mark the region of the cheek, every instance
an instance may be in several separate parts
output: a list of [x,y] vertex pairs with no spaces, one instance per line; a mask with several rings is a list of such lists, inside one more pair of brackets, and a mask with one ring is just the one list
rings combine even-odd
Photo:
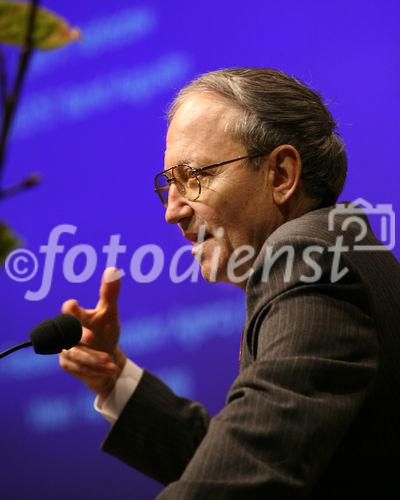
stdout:
[[252,223],[252,219],[246,216],[246,214],[243,207],[243,210],[238,210],[237,212],[231,213],[230,219],[226,218],[224,226],[224,236],[223,234],[224,244],[230,251],[232,251],[239,246],[248,243],[248,234],[249,228]]
[[[217,190],[207,193],[208,197],[192,204],[196,215],[196,227],[203,223],[219,241],[220,240],[221,246],[231,250],[237,246],[245,243],[249,226],[254,220],[254,214],[252,214],[252,205],[248,199],[240,193],[236,189],[228,193]],[[223,236],[218,234],[221,228],[223,229]]]
[[212,234],[216,233],[219,227],[224,227],[225,221],[223,214],[220,210],[215,208],[213,205],[199,201],[198,203],[194,202],[192,206],[194,211],[196,221],[194,226],[198,227],[202,224],[205,224],[207,228]]

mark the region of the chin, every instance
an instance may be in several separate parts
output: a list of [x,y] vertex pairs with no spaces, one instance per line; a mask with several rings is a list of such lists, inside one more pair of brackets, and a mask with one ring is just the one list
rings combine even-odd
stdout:
[[205,245],[203,251],[199,257],[199,261],[203,278],[210,283],[222,282],[227,280],[227,270],[229,259],[231,253],[227,247],[219,242],[212,241],[211,244]]
[[203,279],[209,283],[228,283],[239,287],[245,290],[246,286],[249,272],[246,273],[248,267],[238,270],[234,280],[230,278],[227,271],[228,269],[228,262],[221,263],[216,267],[209,264],[211,264],[208,259],[204,259],[200,264],[201,268],[201,272]]
[[226,281],[226,268],[227,264],[225,262],[221,262],[221,258],[218,263],[209,258],[204,257],[200,263],[202,277],[209,283],[215,283],[222,282]]
[[210,267],[207,267],[202,265],[201,268],[201,272],[203,279],[209,283],[216,283],[225,281],[223,273],[220,273],[219,270],[213,272]]

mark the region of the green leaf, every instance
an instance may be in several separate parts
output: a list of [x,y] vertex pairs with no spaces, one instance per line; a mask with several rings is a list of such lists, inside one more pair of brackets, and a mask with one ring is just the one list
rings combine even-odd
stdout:
[[[35,25],[32,38],[34,47],[39,49],[46,50],[57,48],[80,38],[80,31],[75,28],[70,28],[67,21],[49,10],[40,7],[37,11],[35,21]],[[29,3],[22,2],[0,1],[0,43],[23,46],[25,42],[27,26],[31,7]]]
[[10,228],[9,228],[2,222],[0,222],[0,264],[3,264],[8,254],[20,244],[20,242],[13,233]]

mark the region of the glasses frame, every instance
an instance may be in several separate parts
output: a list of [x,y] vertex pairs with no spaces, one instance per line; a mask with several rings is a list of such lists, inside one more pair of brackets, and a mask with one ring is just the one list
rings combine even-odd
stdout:
[[[169,172],[173,172],[174,168],[183,166],[188,167],[191,171],[190,176],[196,178],[199,188],[199,193],[195,198],[188,201],[196,201],[200,197],[201,193],[201,183],[198,177],[199,174],[209,169],[215,168],[239,161],[239,160],[250,159],[265,155],[267,153],[257,153],[257,154],[241,156],[236,158],[208,165],[203,167],[197,168],[192,167],[187,164],[178,164],[168,169],[158,173],[154,178],[155,191],[159,197],[164,207],[167,207],[168,201],[164,199],[161,192],[169,189],[171,183],[176,181],[176,178],[173,176],[168,178],[165,174]],[[161,177],[161,176],[165,177],[168,185],[160,189],[157,185],[157,179]],[[181,193],[184,197],[186,196],[182,193]]]

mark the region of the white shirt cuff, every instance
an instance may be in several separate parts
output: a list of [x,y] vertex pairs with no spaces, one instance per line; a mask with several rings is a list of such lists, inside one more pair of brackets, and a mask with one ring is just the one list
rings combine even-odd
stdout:
[[142,376],[144,370],[128,358],[124,367],[111,392],[105,400],[101,401],[99,396],[96,396],[94,403],[95,410],[102,414],[111,424],[114,424],[118,418],[126,404],[137,387]]

